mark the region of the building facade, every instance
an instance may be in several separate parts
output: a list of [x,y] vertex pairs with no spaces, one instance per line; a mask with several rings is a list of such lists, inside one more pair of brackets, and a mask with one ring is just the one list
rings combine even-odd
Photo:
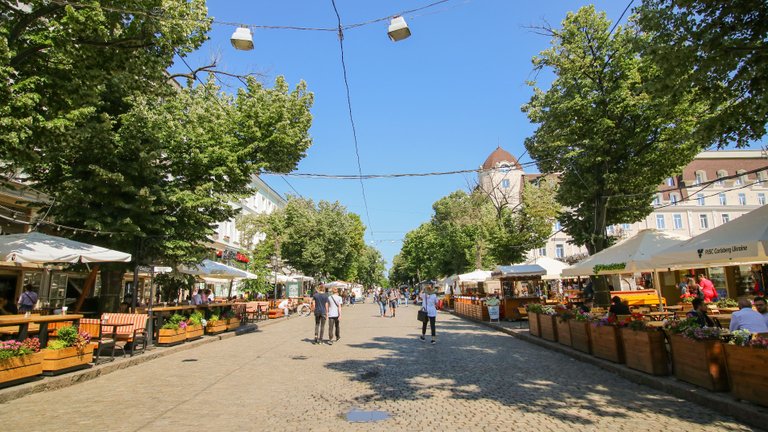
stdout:
[[[703,151],[677,175],[666,179],[657,189],[653,212],[641,221],[607,226],[607,234],[619,238],[631,237],[641,230],[651,228],[670,231],[692,237],[725,223],[768,203],[768,154],[762,150]],[[516,159],[502,148],[497,148],[487,159],[477,181],[495,202],[519,203],[524,181],[534,181],[540,178],[540,174],[526,174]],[[588,255],[586,248],[571,244],[571,237],[561,230],[559,222],[554,221],[552,234],[544,247],[528,252],[530,258],[545,256],[565,261],[576,261]],[[495,197],[493,193],[509,195]]]

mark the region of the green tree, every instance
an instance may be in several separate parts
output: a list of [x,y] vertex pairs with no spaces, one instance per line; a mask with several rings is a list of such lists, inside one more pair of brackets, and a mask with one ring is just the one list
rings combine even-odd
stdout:
[[657,186],[691,160],[706,144],[691,138],[691,133],[699,118],[705,117],[702,105],[694,102],[690,94],[682,93],[668,98],[652,97],[647,92],[646,82],[657,79],[662,72],[639,56],[639,51],[648,41],[632,27],[616,27],[615,33],[609,34],[610,23],[604,13],[597,13],[592,5],[567,15],[560,29],[550,29],[553,45],[532,60],[536,69],[551,69],[555,76],[548,90],[539,89],[533,81],[534,95],[522,109],[538,127],[533,136],[526,140],[526,148],[544,173],[560,173],[557,200],[565,209],[560,217],[565,231],[572,236],[576,244],[583,245],[593,254],[609,246],[611,240],[606,234],[606,225],[635,222],[652,212],[651,202]]
[[359,262],[357,270],[357,281],[366,288],[371,288],[377,286],[386,286],[386,279],[384,274],[386,269],[386,262],[383,258],[379,250],[371,246],[366,245],[359,257]]
[[768,3],[762,0],[717,1],[709,0],[644,0],[638,11],[638,25],[649,38],[643,53],[661,72],[654,91],[657,95],[677,95],[697,88],[696,101],[704,104],[710,115],[696,125],[696,138],[703,142],[716,142],[721,146],[731,143],[744,147],[752,140],[760,140],[766,133],[766,120],[768,116],[768,81],[765,77],[768,69]]

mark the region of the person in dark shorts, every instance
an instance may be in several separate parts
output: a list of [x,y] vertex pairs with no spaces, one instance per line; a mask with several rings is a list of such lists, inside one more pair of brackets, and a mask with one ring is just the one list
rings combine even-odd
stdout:
[[[315,317],[315,325],[314,342],[315,344],[322,343],[324,334],[326,321],[328,316],[329,302],[327,294],[325,292],[325,287],[321,284],[313,295],[310,306],[313,308]],[[330,344],[330,334],[327,343]]]

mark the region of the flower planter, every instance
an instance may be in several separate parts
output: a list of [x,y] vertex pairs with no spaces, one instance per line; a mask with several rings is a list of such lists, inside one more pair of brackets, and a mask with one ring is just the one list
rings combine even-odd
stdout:
[[539,316],[539,322],[538,322],[541,335],[542,338],[550,341],[557,342],[557,331],[556,322],[557,316],[543,314]]
[[196,325],[188,325],[186,328],[186,340],[193,340],[198,339],[202,337],[204,333],[203,327],[200,323]]
[[530,334],[534,336],[541,337],[541,331],[539,323],[539,313],[528,312],[529,322],[529,330]]
[[43,367],[42,363],[44,354],[41,352],[0,360],[0,387],[13,384],[25,379],[42,374]]
[[768,407],[768,388],[766,384],[768,380],[768,371],[765,367],[768,362],[768,350],[725,344],[724,348],[727,367],[727,373],[732,393],[735,398],[749,401],[753,403]]
[[644,372],[653,375],[657,375],[661,376],[669,374],[668,356],[663,333],[658,330],[633,330],[629,328],[621,328],[621,335],[626,365],[630,368]]
[[239,318],[229,318],[227,322],[227,330],[232,331],[238,329],[241,324],[241,322]]
[[591,326],[592,354],[596,357],[611,361],[617,363],[624,363],[624,352],[621,338],[621,334],[618,327],[611,325],[605,325],[601,326]]
[[160,328],[158,332],[157,344],[163,346],[167,346],[176,345],[182,343],[186,340],[186,333],[184,329],[164,329]]
[[206,326],[205,331],[206,334],[218,334],[222,333],[226,331],[228,326],[227,322],[224,320],[216,320],[218,321],[211,322],[209,321]]
[[670,342],[674,374],[677,379],[714,391],[727,391],[729,387],[722,342],[715,340],[698,341],[686,338],[680,335],[671,335]]
[[722,314],[731,314],[734,312],[738,311],[740,309],[737,307],[725,307],[723,308],[718,308],[719,313]]
[[569,323],[571,342],[571,346],[575,349],[582,352],[590,354],[592,353],[592,348],[590,328],[591,324],[587,321],[570,320]]
[[561,344],[568,346],[572,346],[570,324],[569,324],[571,320],[561,320],[559,316],[556,319],[556,325],[558,341]]
[[77,347],[70,347],[58,350],[45,349],[41,351],[44,355],[43,366],[43,375],[57,375],[63,373],[85,368],[90,367],[93,357],[94,345],[90,343],[80,351]]

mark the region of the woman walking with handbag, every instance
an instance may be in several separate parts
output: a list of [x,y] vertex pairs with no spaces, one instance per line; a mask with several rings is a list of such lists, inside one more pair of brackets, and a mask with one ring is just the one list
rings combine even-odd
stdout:
[[430,283],[425,289],[425,293],[422,294],[422,308],[426,313],[428,319],[422,322],[422,333],[420,339],[424,342],[425,338],[428,321],[431,329],[431,343],[436,344],[436,332],[435,323],[437,312],[437,297],[433,286]]

